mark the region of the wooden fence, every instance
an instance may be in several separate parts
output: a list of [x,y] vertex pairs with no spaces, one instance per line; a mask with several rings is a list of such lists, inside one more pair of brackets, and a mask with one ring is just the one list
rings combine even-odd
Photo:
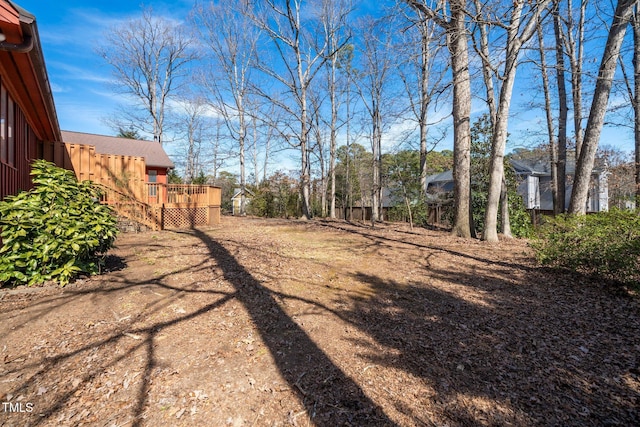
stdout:
[[74,171],[78,180],[90,180],[104,187],[116,190],[140,201],[146,202],[145,172],[146,166],[144,157],[102,154],[96,153],[93,146],[77,144],[65,144],[66,154],[63,167]]

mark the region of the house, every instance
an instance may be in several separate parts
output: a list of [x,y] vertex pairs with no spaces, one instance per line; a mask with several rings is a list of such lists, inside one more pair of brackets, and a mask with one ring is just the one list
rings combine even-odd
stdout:
[[[122,175],[124,167],[114,168],[111,178],[116,181],[125,181],[129,182],[133,179],[137,179],[146,184],[157,184],[164,185],[168,184],[168,176],[169,170],[174,168],[174,164],[163,149],[162,145],[156,142],[69,131],[61,131],[62,139],[66,145],[72,145],[66,149],[71,151],[75,148],[86,147],[93,147],[96,155],[111,156],[122,156],[143,159],[144,165],[144,175],[134,170]],[[166,202],[166,194],[159,199],[158,186],[150,185],[148,188],[151,193],[147,195],[155,201]],[[107,180],[106,176],[93,176],[85,178],[100,182]]]
[[59,144],[61,137],[55,106],[46,70],[35,17],[12,1],[0,0],[0,201],[6,197],[31,188],[30,165],[34,159],[44,159],[55,162],[61,159],[63,151]]
[[[372,197],[368,195],[359,200],[355,201],[352,206],[336,206],[336,218],[341,219],[351,220],[370,221],[372,216]],[[389,210],[394,206],[405,203],[404,201],[391,193],[391,190],[387,188],[382,188],[381,197],[381,205],[379,209],[379,215],[381,220],[388,218]]]
[[221,188],[210,186],[172,186],[168,184],[167,172],[174,166],[160,145],[156,143],[72,132],[61,133],[41,47],[35,16],[11,1],[0,0],[0,200],[32,187],[30,172],[32,160],[44,159],[74,171],[78,179],[90,179],[103,187],[103,202],[111,205],[118,214],[156,229],[192,227],[220,223]]
[[220,220],[221,189],[216,186],[168,184],[168,172],[175,166],[160,144],[155,142],[69,131],[61,131],[65,149],[64,167],[72,169],[80,180],[88,179],[102,186],[104,190],[103,202],[111,205],[120,215],[153,229],[180,228],[217,224]]
[[[516,174],[518,181],[517,193],[522,197],[526,209],[544,213],[553,213],[551,166],[549,160],[518,160],[510,159],[510,163]],[[586,212],[599,212],[608,210],[608,183],[607,178],[608,174],[606,165],[593,170]],[[433,199],[437,200],[439,195],[452,193],[454,185],[452,171],[451,170],[432,175],[427,178],[428,183],[427,192],[432,195]],[[566,187],[566,206],[568,206],[573,187],[572,180],[575,173],[575,162],[568,161],[566,167],[567,180]]]
[[[233,195],[231,199],[232,203],[232,215],[239,215],[241,206],[241,198],[242,192],[240,188],[236,188]],[[245,189],[245,208],[247,208],[251,201],[256,195],[249,189]]]
[[[518,193],[522,196],[526,209],[540,211],[544,213],[553,213],[553,207],[551,165],[549,161],[537,160],[510,160],[511,164],[519,178]],[[607,211],[609,202],[607,172],[606,165],[592,169],[591,182],[585,211],[589,213]],[[566,168],[567,181],[565,187],[565,206],[569,206],[573,186],[572,181],[575,174],[575,161],[567,161]]]

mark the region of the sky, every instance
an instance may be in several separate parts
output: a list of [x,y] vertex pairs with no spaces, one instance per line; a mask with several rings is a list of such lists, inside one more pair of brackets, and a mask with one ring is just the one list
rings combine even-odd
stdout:
[[[118,96],[107,85],[111,76],[111,70],[95,50],[103,41],[104,34],[120,22],[140,15],[141,3],[122,0],[96,1],[67,0],[60,2],[37,0],[17,0],[18,5],[35,15],[48,74],[61,129],[82,132],[113,135],[114,131],[104,121],[116,110]],[[529,93],[530,80],[518,78],[525,85],[514,89],[514,113],[510,121],[510,149],[526,145],[523,138],[530,128],[544,126],[542,114],[524,110],[518,103],[525,104]],[[147,1],[157,14],[183,19],[192,7],[194,0]],[[633,147],[630,130],[604,129],[601,143],[615,144],[625,151],[631,151]],[[376,2],[372,0],[363,0],[358,7],[371,8]],[[446,144],[439,149],[452,148]],[[599,57],[599,50],[593,57]]]
[[[57,113],[61,129],[82,132],[112,135],[114,131],[104,123],[104,119],[114,111],[118,102],[117,96],[108,88],[107,84],[111,76],[111,71],[105,63],[95,52],[105,33],[119,22],[139,15],[140,3],[123,0],[97,1],[66,0],[61,2],[36,0],[17,0],[17,4],[36,16],[36,21]],[[192,2],[153,2],[154,10],[183,16],[191,6]]]

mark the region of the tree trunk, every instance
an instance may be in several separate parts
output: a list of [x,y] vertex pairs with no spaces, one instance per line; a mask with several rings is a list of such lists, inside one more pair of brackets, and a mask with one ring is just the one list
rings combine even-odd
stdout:
[[373,129],[372,138],[373,160],[372,201],[371,205],[372,211],[371,218],[372,224],[380,220],[380,211],[379,211],[381,192],[381,152],[381,129],[379,103],[374,100],[372,104],[372,111]]
[[575,214],[585,214],[591,174],[595,160],[595,157],[607,107],[608,101],[621,47],[630,17],[637,0],[620,0],[617,4],[612,24],[608,36],[599,70],[598,77],[581,151],[577,162],[574,185],[568,213]]
[[508,121],[512,95],[517,69],[518,57],[522,46],[534,33],[539,15],[549,2],[544,0],[539,2],[534,13],[530,16],[521,34],[519,34],[522,10],[524,6],[524,1],[515,1],[511,17],[511,21],[507,30],[507,40],[504,71],[501,85],[495,124],[492,135],[492,147],[488,195],[483,234],[483,239],[489,242],[498,242],[497,227],[497,217],[500,198],[504,177],[504,154],[506,145]]
[[501,190],[500,199],[501,225],[501,230],[503,235],[508,238],[513,238],[510,224],[508,191],[505,179],[503,178],[502,186]]
[[521,3],[513,12],[511,23],[508,30],[508,41],[506,52],[503,81],[500,90],[499,101],[492,133],[492,148],[490,164],[489,186],[483,233],[483,241],[498,242],[497,227],[497,216],[504,175],[504,155],[507,136],[508,118],[517,68],[517,61],[522,41],[517,35],[522,7]]
[[470,217],[471,213],[470,202],[471,189],[470,184],[470,154],[471,140],[470,129],[471,95],[468,50],[467,31],[465,23],[466,13],[464,0],[451,0],[450,4],[451,12],[451,22],[447,29],[447,42],[451,57],[451,63],[453,78],[453,109],[454,133],[454,163],[453,167],[454,189],[454,222],[452,230],[453,235],[465,238],[471,238],[471,224]]
[[558,214],[558,191],[559,185],[557,169],[558,163],[558,153],[554,127],[550,83],[548,74],[544,41],[544,35],[542,29],[542,25],[539,19],[537,27],[538,44],[541,63],[540,64],[541,73],[545,103],[545,108],[549,146],[549,157],[551,165],[551,170],[552,186],[551,190],[554,210],[554,214]]
[[239,117],[239,124],[238,135],[239,151],[240,173],[240,185],[241,189],[240,208],[240,216],[246,216],[246,182],[245,159],[246,122],[244,114],[243,97],[239,94],[237,98],[238,111],[240,112]]
[[567,94],[565,81],[564,41],[560,24],[559,0],[554,2],[553,17],[554,15],[554,29],[556,44],[556,59],[557,65],[556,72],[556,76],[558,92],[559,112],[558,123],[558,134],[557,141],[558,145],[557,154],[557,164],[555,167],[557,178],[557,192],[554,201],[554,213],[564,213],[566,209],[566,171],[567,149],[567,132],[568,110]]
[[336,133],[338,117],[336,91],[336,79],[337,57],[337,53],[335,53],[332,58],[330,64],[330,95],[331,111],[330,148],[329,171],[331,184],[330,195],[330,201],[329,214],[330,218],[336,218],[336,214],[335,210],[336,204],[336,181],[335,165],[336,161],[337,131]]
[[577,30],[577,41],[574,34],[573,11],[572,1],[568,0],[568,9],[568,51],[570,60],[572,89],[573,111],[574,129],[576,149],[576,162],[578,159],[583,146],[582,115],[582,84],[584,49],[584,27],[586,8],[588,1],[581,1],[580,12],[580,17]]
[[420,182],[423,196],[427,195],[427,142],[428,128],[427,121],[428,109],[430,102],[430,97],[428,89],[429,81],[429,72],[428,68],[430,56],[429,49],[429,29],[427,24],[427,20],[423,20],[420,24],[421,39],[420,74],[421,83],[420,86],[421,91],[419,117],[420,153]]
[[636,5],[636,9],[632,19],[632,23],[634,47],[633,63],[634,69],[634,91],[633,95],[634,121],[635,159],[635,183],[636,187],[635,196],[635,203],[636,211],[640,214],[640,18],[638,15],[638,8]]

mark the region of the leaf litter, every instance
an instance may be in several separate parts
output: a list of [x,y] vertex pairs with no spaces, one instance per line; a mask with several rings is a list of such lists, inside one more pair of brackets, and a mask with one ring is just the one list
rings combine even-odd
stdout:
[[409,228],[401,224],[370,225],[327,220],[299,221],[224,217],[221,226],[198,230],[122,234],[109,258],[114,266],[102,275],[81,280],[62,289],[49,285],[26,292],[20,289],[0,290],[0,334],[3,352],[0,368],[0,401],[12,403],[14,412],[0,412],[0,424],[8,426],[39,425],[238,425],[468,426],[485,425],[640,425],[640,314],[637,296],[593,279],[537,267],[526,241],[504,240],[495,245],[459,239],[440,231]]

